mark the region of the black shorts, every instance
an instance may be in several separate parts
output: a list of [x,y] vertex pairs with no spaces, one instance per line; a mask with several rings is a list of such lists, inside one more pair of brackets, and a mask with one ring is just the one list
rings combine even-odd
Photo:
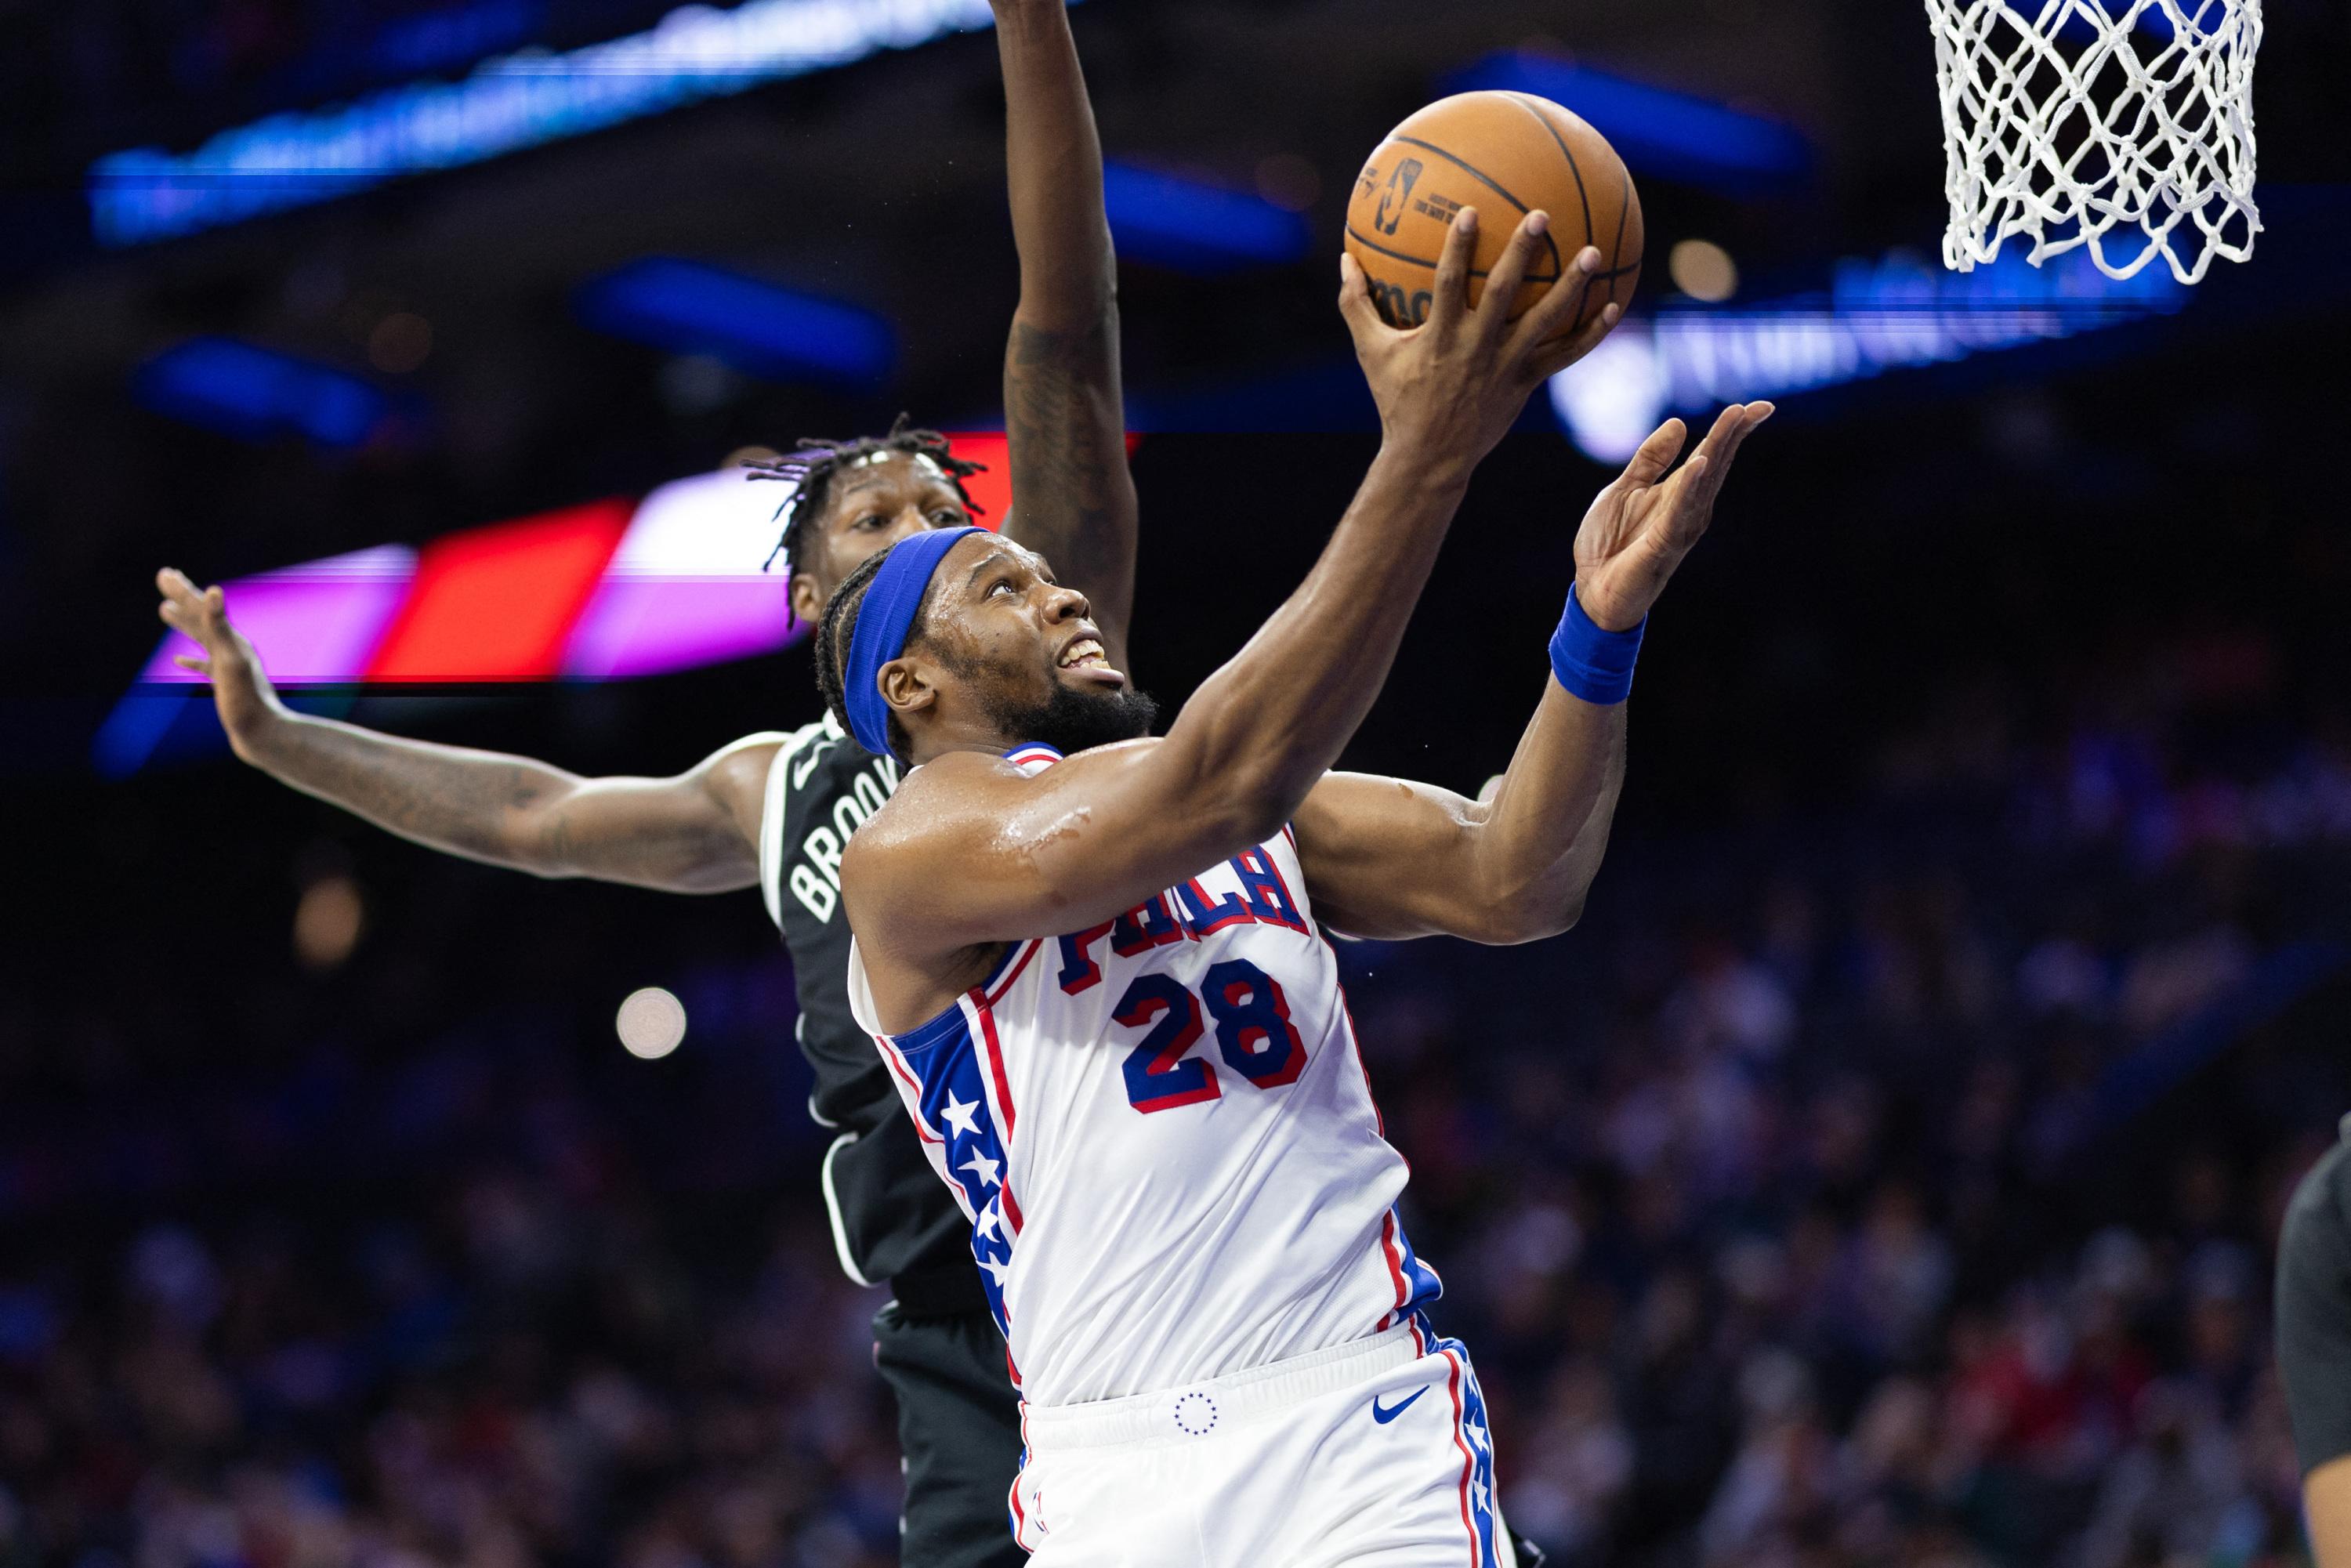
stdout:
[[1008,1500],[1022,1454],[1019,1398],[1011,1386],[1004,1341],[985,1312],[914,1315],[894,1300],[875,1317],[875,1364],[895,1397],[907,1488],[901,1551],[902,1568],[1017,1568],[1028,1559],[1012,1539]]
[[2351,1144],[2336,1145],[2314,1169],[2291,1201],[2282,1230],[2276,1282],[2276,1345],[2300,1461],[2304,1473],[2351,1453]]

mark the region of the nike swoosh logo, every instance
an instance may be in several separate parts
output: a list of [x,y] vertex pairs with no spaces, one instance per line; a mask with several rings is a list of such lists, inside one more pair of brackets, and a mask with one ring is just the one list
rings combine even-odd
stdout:
[[1425,1385],[1407,1398],[1392,1406],[1383,1407],[1376,1395],[1372,1402],[1372,1413],[1376,1424],[1385,1425],[1393,1421],[1426,1392],[1428,1385]]

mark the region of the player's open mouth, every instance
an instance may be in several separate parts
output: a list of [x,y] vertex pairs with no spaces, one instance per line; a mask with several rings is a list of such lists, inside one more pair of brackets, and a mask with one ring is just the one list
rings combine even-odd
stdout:
[[1087,635],[1077,638],[1062,651],[1056,662],[1058,671],[1071,673],[1090,683],[1106,685],[1124,685],[1125,676],[1109,664],[1104,648],[1097,637]]

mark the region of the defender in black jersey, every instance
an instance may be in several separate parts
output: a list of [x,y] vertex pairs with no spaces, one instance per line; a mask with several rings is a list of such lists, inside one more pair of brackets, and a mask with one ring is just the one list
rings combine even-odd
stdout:
[[[586,877],[693,894],[759,887],[793,956],[800,1009],[798,1040],[817,1075],[810,1112],[839,1133],[825,1162],[823,1189],[842,1267],[861,1282],[891,1284],[894,1298],[876,1319],[876,1363],[897,1398],[908,1485],[902,1560],[912,1568],[970,1568],[1022,1562],[1007,1524],[1007,1495],[1019,1459],[1019,1416],[1001,1340],[987,1314],[967,1233],[920,1153],[872,1043],[854,1026],[845,997],[848,928],[837,907],[839,859],[848,836],[895,788],[895,766],[868,755],[827,723],[738,740],[680,778],[584,779],[536,761],[415,742],[291,713],[277,698],[252,648],[227,621],[222,596],[170,570],[159,574],[162,618],[201,643],[222,722],[238,756],[287,783],[427,846],[548,877]],[[1009,184],[1022,285],[1005,368],[1005,402],[1015,506],[1004,531],[1051,557],[1090,594],[1112,654],[1123,663],[1134,560],[1135,498],[1125,459],[1113,252],[1102,202],[1100,148],[1062,0],[993,0],[1007,88]],[[838,583],[863,559],[912,532],[972,521],[961,466],[935,435],[902,427],[881,438],[811,444],[765,467],[796,483],[786,538],[795,609],[811,624]]]

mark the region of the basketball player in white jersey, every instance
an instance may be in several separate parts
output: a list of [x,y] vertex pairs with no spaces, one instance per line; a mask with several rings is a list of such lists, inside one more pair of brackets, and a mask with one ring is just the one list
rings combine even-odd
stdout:
[[[1465,213],[1449,240],[1428,324],[1400,333],[1380,323],[1359,270],[1345,263],[1342,303],[1384,417],[1384,444],[1362,490],[1303,586],[1154,740],[1151,706],[1110,663],[1083,599],[1019,544],[968,529],[914,537],[854,572],[827,608],[819,673],[841,722],[909,768],[895,796],[854,835],[841,866],[852,1007],[884,1057],[932,1162],[973,1220],[974,1248],[1023,1394],[1028,1457],[1009,1499],[1011,1528],[1040,1563],[1131,1568],[1506,1563],[1480,1390],[1465,1353],[1428,1321],[1439,1285],[1395,1220],[1406,1167],[1384,1139],[1322,927],[1384,939],[1444,933],[1495,944],[1536,940],[1571,925],[1600,858],[1621,777],[1625,698],[1646,613],[1704,528],[1734,454],[1769,404],[1728,410],[1693,461],[1667,480],[1684,437],[1677,422],[1656,434],[1586,517],[1549,686],[1499,789],[1480,804],[1420,784],[1327,773],[1374,696],[1471,473],[1565,350],[1554,343],[1579,290],[1560,287],[1516,328],[1465,301],[1476,214]],[[1484,298],[1514,299],[1547,220],[1533,214],[1514,238]],[[1470,678],[1515,669],[1476,624],[1457,642]]]

